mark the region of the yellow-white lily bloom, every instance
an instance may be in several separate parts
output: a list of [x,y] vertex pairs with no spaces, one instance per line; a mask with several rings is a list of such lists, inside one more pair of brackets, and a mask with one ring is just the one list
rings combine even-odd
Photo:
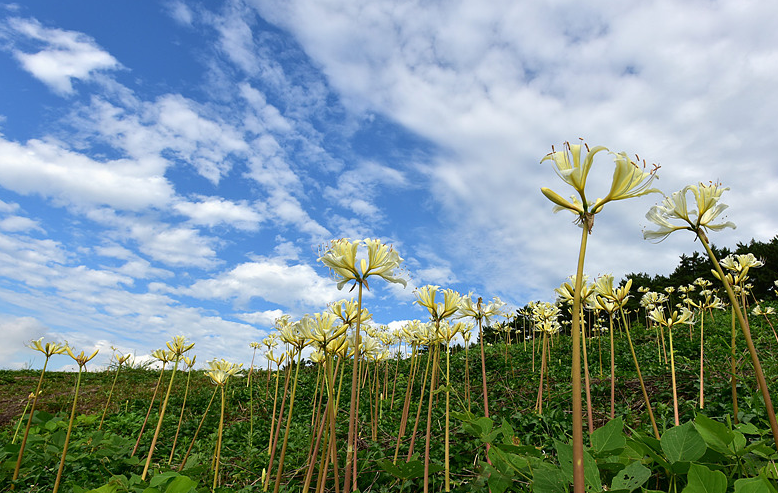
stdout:
[[62,354],[66,353],[68,348],[67,344],[62,345],[58,343],[49,342],[44,345],[42,344],[43,336],[39,340],[32,340],[28,345],[30,348],[41,352],[48,358],[56,354]]
[[172,341],[166,343],[169,350],[177,357],[181,357],[184,353],[189,351],[194,347],[195,343],[188,344],[184,336],[178,336],[174,337]]
[[85,367],[86,363],[95,357],[99,353],[99,349],[95,350],[90,356],[86,357],[83,350],[78,356],[74,354],[70,347],[66,346],[66,351],[77,363],[81,367]]
[[313,317],[304,317],[301,321],[301,325],[305,336],[309,338],[319,351],[325,351],[331,353],[335,353],[343,343],[343,341],[338,341],[346,332],[348,325],[342,324],[334,314],[330,312],[315,313]]
[[[573,145],[565,143],[562,151],[556,151],[552,149],[552,152],[545,156],[541,161],[551,160],[555,165],[555,171],[560,178],[576,190],[585,202],[585,187],[588,174],[592,166],[594,157],[598,152],[607,151],[607,148],[600,146],[590,149],[584,144]],[[586,155],[582,158],[582,151],[586,149]]]
[[617,153],[614,160],[615,166],[611,187],[609,192],[604,198],[596,200],[591,212],[596,213],[600,211],[605,204],[611,201],[620,200],[636,197],[652,193],[662,193],[657,189],[649,188],[654,179],[658,176],[656,174],[657,166],[650,171],[646,171],[645,162],[642,168],[638,166],[635,162],[631,161],[625,152]]
[[541,188],[542,193],[555,204],[554,211],[568,210],[579,216],[592,215],[600,212],[605,204],[612,201],[628,199],[660,191],[649,187],[656,177],[657,166],[647,171],[644,163],[642,169],[623,152],[614,154],[614,161],[615,167],[609,192],[606,196],[590,203],[586,197],[586,182],[596,154],[608,149],[602,146],[598,146],[591,149],[585,144],[572,145],[565,142],[562,152],[554,150],[540,161],[551,160],[555,165],[555,171],[559,177],[573,188],[577,192],[578,197],[573,196],[569,202],[556,192],[546,187]]
[[351,326],[357,323],[357,315],[359,315],[359,320],[361,326],[372,318],[372,316],[366,308],[362,308],[362,312],[358,314],[358,303],[354,300],[347,300],[343,299],[330,305],[330,311],[341,320],[344,325]]
[[[730,221],[713,225],[713,221],[729,206],[719,202],[721,195],[730,188],[722,188],[717,184],[712,183],[707,185],[700,183],[696,185],[689,185],[665,198],[662,203],[651,208],[645,216],[660,228],[654,231],[644,231],[644,238],[662,240],[676,230],[687,229],[696,233],[704,234],[706,229],[716,231],[729,227],[735,229],[736,225]],[[698,210],[688,210],[686,195],[690,190],[694,196]],[[686,224],[679,225],[673,224],[670,220],[679,220]]]
[[163,349],[157,349],[152,352],[151,355],[154,358],[160,361],[163,365],[169,362],[174,361],[176,355],[171,351]]
[[[378,276],[392,283],[399,283],[406,287],[407,281],[395,274],[395,270],[399,268],[403,260],[393,248],[382,243],[377,239],[370,239],[351,241],[346,238],[331,241],[327,249],[318,259],[331,270],[333,278],[338,281],[337,285],[338,289],[342,289],[344,285],[352,281],[363,284],[369,289],[367,278],[372,275]],[[367,256],[358,260],[358,250],[361,243],[367,247]]]
[[222,386],[226,384],[229,377],[239,375],[241,370],[242,364],[235,364],[223,359],[215,359],[207,363],[210,369],[206,372],[206,376],[210,377],[213,383],[217,385]]
[[473,302],[472,293],[468,293],[468,295],[462,297],[459,306],[459,313],[456,318],[472,317],[475,321],[480,320],[488,326],[493,318],[504,315],[503,311],[505,304],[498,297],[494,297],[492,301],[486,304],[482,302]]
[[443,294],[443,302],[436,302],[436,297],[441,287],[433,285],[427,285],[417,289],[415,293],[417,298],[416,303],[428,309],[431,319],[435,321],[440,321],[455,314],[459,308],[460,301],[462,297],[459,293],[451,289],[445,289],[439,292]]

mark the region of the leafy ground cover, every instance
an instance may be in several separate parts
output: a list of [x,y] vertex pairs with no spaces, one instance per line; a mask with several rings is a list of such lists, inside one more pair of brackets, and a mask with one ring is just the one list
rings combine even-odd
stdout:
[[[730,317],[724,311],[705,324],[705,408],[699,409],[699,333],[680,330],[673,337],[680,425],[675,427],[670,369],[658,331],[634,322],[632,334],[661,437],[654,437],[625,336],[615,329],[616,419],[610,419],[610,357],[608,333],[586,338],[594,431],[586,436],[585,464],[587,491],[775,492],[777,454],[764,408],[742,340],[736,345],[738,414],[734,416],[730,369]],[[150,407],[160,370],[122,368],[104,424],[98,426],[115,375],[113,371],[84,373],[60,491],[139,492],[260,491],[270,464],[271,423],[277,421],[285,383],[285,370],[270,375],[255,367],[250,381],[245,377],[230,380],[226,387],[218,487],[214,487],[213,468],[220,418],[219,400],[214,385],[203,371],[192,371],[184,411],[185,373],[176,376],[147,478],[141,479],[160,409],[161,391]],[[431,491],[444,490],[445,390],[451,392],[450,470],[452,491],[569,491],[572,480],[570,354],[570,338],[562,334],[553,338],[544,383],[542,414],[536,411],[541,365],[540,341],[524,340],[515,332],[510,345],[498,338],[485,347],[490,418],[484,416],[479,359],[473,345],[467,358],[461,346],[452,349],[449,385],[441,378],[433,388],[429,454]],[[429,388],[421,395],[424,365],[434,352],[422,347],[409,406],[408,430],[396,448],[411,367],[409,358],[369,364],[363,378],[358,433],[358,486],[360,491],[421,491]],[[37,371],[0,371],[0,491],[51,491],[65,440],[76,373],[47,372],[29,435],[18,479],[12,479],[26,419],[22,415],[39,376]],[[332,471],[319,483],[316,430],[327,399],[320,398],[321,367],[305,361],[300,369],[283,473],[276,491],[304,491],[311,457],[316,456],[307,492],[321,483],[323,491],[337,491]],[[778,343],[766,321],[753,316],[752,327],[769,386],[774,393],[778,376]],[[336,430],[341,483],[346,457],[347,420],[338,419]],[[344,363],[340,394],[350,395],[350,362]],[[345,398],[338,405],[338,416],[349,413]],[[138,443],[137,438],[150,408],[148,423]],[[160,388],[166,389],[169,373],[164,374]],[[278,399],[274,399],[276,378],[279,382]],[[183,468],[182,461],[191,444],[191,451]],[[277,485],[271,478],[267,491]]]

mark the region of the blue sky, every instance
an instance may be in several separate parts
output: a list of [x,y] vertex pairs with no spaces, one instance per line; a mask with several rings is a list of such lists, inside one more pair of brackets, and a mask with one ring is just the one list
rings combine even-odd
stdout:
[[[731,189],[723,198],[738,229],[717,234],[713,242],[728,246],[755,238],[766,242],[778,233],[778,170],[773,143],[777,132],[778,34],[770,24],[778,9],[772,1],[610,2],[527,2],[288,0],[201,2],[32,1],[0,4],[0,294],[0,367],[40,366],[42,359],[23,345],[34,338],[69,341],[77,350],[101,348],[97,366],[107,363],[111,345],[142,358],[178,333],[194,341],[201,360],[219,357],[248,362],[251,342],[262,339],[278,315],[312,313],[345,296],[316,260],[320,246],[331,239],[377,237],[394,246],[404,258],[408,289],[375,281],[365,302],[379,324],[426,317],[414,303],[413,287],[431,283],[522,306],[531,299],[553,299],[553,290],[574,270],[579,232],[568,213],[553,214],[539,187],[570,193],[542,158],[555,145],[581,138],[661,164],[659,187],[669,193],[695,181],[720,181]],[[678,233],[659,245],[643,241],[644,213],[659,199],[654,196],[609,205],[598,217],[589,245],[586,273],[670,272],[681,254],[697,249],[692,237]],[[613,167],[605,156],[596,162],[590,185],[605,192]],[[69,365],[63,357],[53,367]]]

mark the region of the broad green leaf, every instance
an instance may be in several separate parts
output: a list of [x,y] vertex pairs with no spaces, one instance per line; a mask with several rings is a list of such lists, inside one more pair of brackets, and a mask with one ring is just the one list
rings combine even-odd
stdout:
[[[587,491],[593,491],[597,492],[602,491],[602,484],[598,468],[596,462],[588,452],[584,449],[584,469],[585,483]],[[556,440],[554,442],[561,469],[571,484],[573,480],[573,456],[572,445],[563,443]]]
[[159,486],[169,480],[180,475],[174,471],[168,471],[161,473],[157,474],[150,479],[149,484],[151,487],[155,487]]
[[[424,474],[424,466],[423,462],[419,460],[415,460],[408,462],[400,461],[398,464],[394,464],[390,459],[383,459],[379,461],[380,467],[397,478],[404,479],[412,479],[422,477]],[[431,473],[437,472],[443,469],[443,467],[435,464],[430,464],[429,469]]]
[[513,427],[509,424],[507,420],[503,418],[502,421],[500,430],[503,435],[503,444],[513,444],[514,431]]
[[754,435],[760,435],[758,428],[752,423],[738,423],[734,428],[742,433]]
[[493,467],[488,464],[484,464],[484,470],[488,475],[487,481],[490,490],[494,493],[504,493],[513,483],[512,476],[507,475],[494,467]]
[[533,478],[532,489],[533,493],[567,493],[569,482],[566,480],[565,475],[560,468],[546,463],[542,463],[533,469]]
[[51,443],[60,449],[64,447],[66,436],[66,430],[59,430],[52,434],[51,439]]
[[186,476],[178,476],[170,482],[165,491],[165,493],[188,493],[196,487],[198,483]]
[[729,445],[734,438],[734,434],[725,424],[720,423],[700,414],[696,416],[694,423],[696,429],[708,446],[712,449],[720,453],[727,455],[731,455],[731,451]]
[[522,471],[528,468],[529,463],[526,457],[507,452],[499,445],[494,444],[490,448],[488,455],[494,466],[503,473],[513,476],[513,471]]
[[641,463],[637,461],[630,464],[619,472],[614,478],[612,482],[612,490],[622,489],[632,491],[642,486],[648,479],[651,475],[651,471]]
[[662,436],[660,441],[661,447],[667,457],[671,463],[682,462],[688,462],[696,460],[703,456],[707,448],[706,443],[694,427],[691,421],[679,426],[676,426],[666,431]]
[[745,478],[736,480],[734,484],[735,488],[735,493],[776,493],[775,489],[765,477],[760,475],[760,476],[752,478]]
[[619,453],[626,445],[626,439],[623,434],[623,421],[621,417],[617,417],[596,430],[591,435],[591,440],[592,446],[597,454],[602,454],[608,452],[612,452]]
[[114,482],[110,482],[93,490],[88,490],[87,493],[114,493],[119,489],[119,484]]
[[732,443],[730,444],[730,448],[736,455],[741,455],[743,450],[746,446],[746,442],[747,442],[745,437],[742,433],[738,432],[734,432],[734,437]]
[[682,493],[725,493],[727,488],[727,480],[725,474],[720,471],[714,471],[703,465],[692,463],[689,470],[687,477],[688,482],[686,487],[682,491]]

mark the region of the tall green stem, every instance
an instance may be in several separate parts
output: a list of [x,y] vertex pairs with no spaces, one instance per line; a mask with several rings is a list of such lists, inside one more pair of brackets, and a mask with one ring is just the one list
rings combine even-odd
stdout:
[[739,424],[739,417],[737,389],[737,366],[736,343],[736,324],[735,307],[731,306],[731,327],[730,350],[730,365],[731,377],[730,381],[733,412],[733,417],[735,424]]
[[177,441],[182,423],[187,399],[188,395],[188,391],[190,383],[191,371],[191,366],[187,374],[187,378],[183,400],[180,414],[176,431],[168,462],[169,466],[172,462],[172,460],[176,449]]
[[62,456],[59,465],[57,475],[52,493],[57,493],[59,488],[64,468],[64,465],[69,443],[75,416],[77,402],[83,365],[79,365],[79,370],[75,387],[75,393],[68,427],[63,448]]
[[302,347],[297,349],[298,354],[293,385],[290,397],[290,401],[286,427],[278,467],[274,489],[274,493],[278,493],[283,472],[284,461],[287,448],[289,434],[291,426],[296,390],[298,379]]
[[700,389],[699,396],[699,405],[700,409],[704,409],[704,322],[705,314],[704,309],[701,312],[700,345],[700,381],[699,385]]
[[352,379],[351,398],[349,413],[349,428],[347,441],[346,464],[346,469],[344,475],[344,485],[343,489],[344,493],[350,493],[352,490],[352,475],[354,476],[353,481],[353,489],[356,489],[357,485],[356,475],[357,449],[356,445],[357,439],[356,423],[359,406],[358,398],[359,374],[360,340],[360,327],[362,308],[362,294],[363,286],[361,282],[358,282],[358,302],[355,329],[353,365]]
[[140,444],[141,439],[150,415],[151,411],[153,407],[156,396],[163,377],[166,362],[163,362],[161,371],[157,382],[155,386],[153,394],[143,423],[139,432],[139,434],[131,454],[131,456],[134,456]]
[[213,491],[215,492],[216,487],[218,483],[220,459],[221,450],[225,408],[225,384],[219,385],[221,392],[221,408],[217,439],[214,469]]
[[49,358],[48,356],[47,356],[40,376],[33,399],[32,405],[20,447],[17,460],[14,471],[13,480],[18,479],[21,464],[32,420],[35,410],[42,383],[46,370]]
[[613,314],[611,310],[609,314],[609,320],[610,326],[609,330],[610,344],[610,385],[611,399],[610,406],[610,419],[615,419],[615,353],[613,325]]
[[630,350],[639,380],[643,396],[656,440],[660,440],[660,435],[649,399],[640,367],[634,348],[634,346],[625,313],[624,312],[623,307],[620,306],[620,311]]
[[174,367],[171,376],[166,394],[164,399],[155,431],[141,478],[145,480],[152,458],[160,431],[162,426],[163,420],[171,391],[174,379],[181,358],[176,358]]
[[218,387],[215,387],[211,397],[201,420],[189,446],[178,469],[179,472],[182,471],[185,466],[192,449],[202,427],[207,417],[209,411],[218,389]]
[[673,328],[668,326],[669,341],[670,349],[671,375],[673,398],[674,422],[676,427],[680,425],[678,404],[677,391],[676,377],[674,361],[673,334]]
[[728,283],[719,263],[711,250],[706,237],[701,231],[698,231],[698,235],[724,285],[733,308],[734,308],[751,357],[752,363],[757,381],[764,400],[769,422],[776,447],[778,448],[778,423],[760,361],[758,357],[748,324],[745,320],[744,316],[733,290],[729,283]]
[[582,214],[582,235],[576,274],[572,320],[572,366],[571,370],[572,390],[572,399],[573,455],[573,484],[575,493],[585,493],[583,433],[581,382],[581,326],[580,322],[581,300],[581,295],[586,247],[590,228],[590,217]]
[[439,358],[439,344],[436,343],[435,346],[432,367],[432,371],[430,379],[430,391],[428,397],[427,422],[426,425],[425,446],[424,475],[423,481],[424,485],[424,493],[429,493],[429,475],[430,453],[431,430],[433,401],[435,394],[435,387],[437,383],[437,370]]
[[101,430],[106,416],[107,410],[111,400],[112,394],[116,384],[121,366],[121,363],[119,363],[116,370],[115,376],[113,380],[105,406],[101,419],[98,430]]

